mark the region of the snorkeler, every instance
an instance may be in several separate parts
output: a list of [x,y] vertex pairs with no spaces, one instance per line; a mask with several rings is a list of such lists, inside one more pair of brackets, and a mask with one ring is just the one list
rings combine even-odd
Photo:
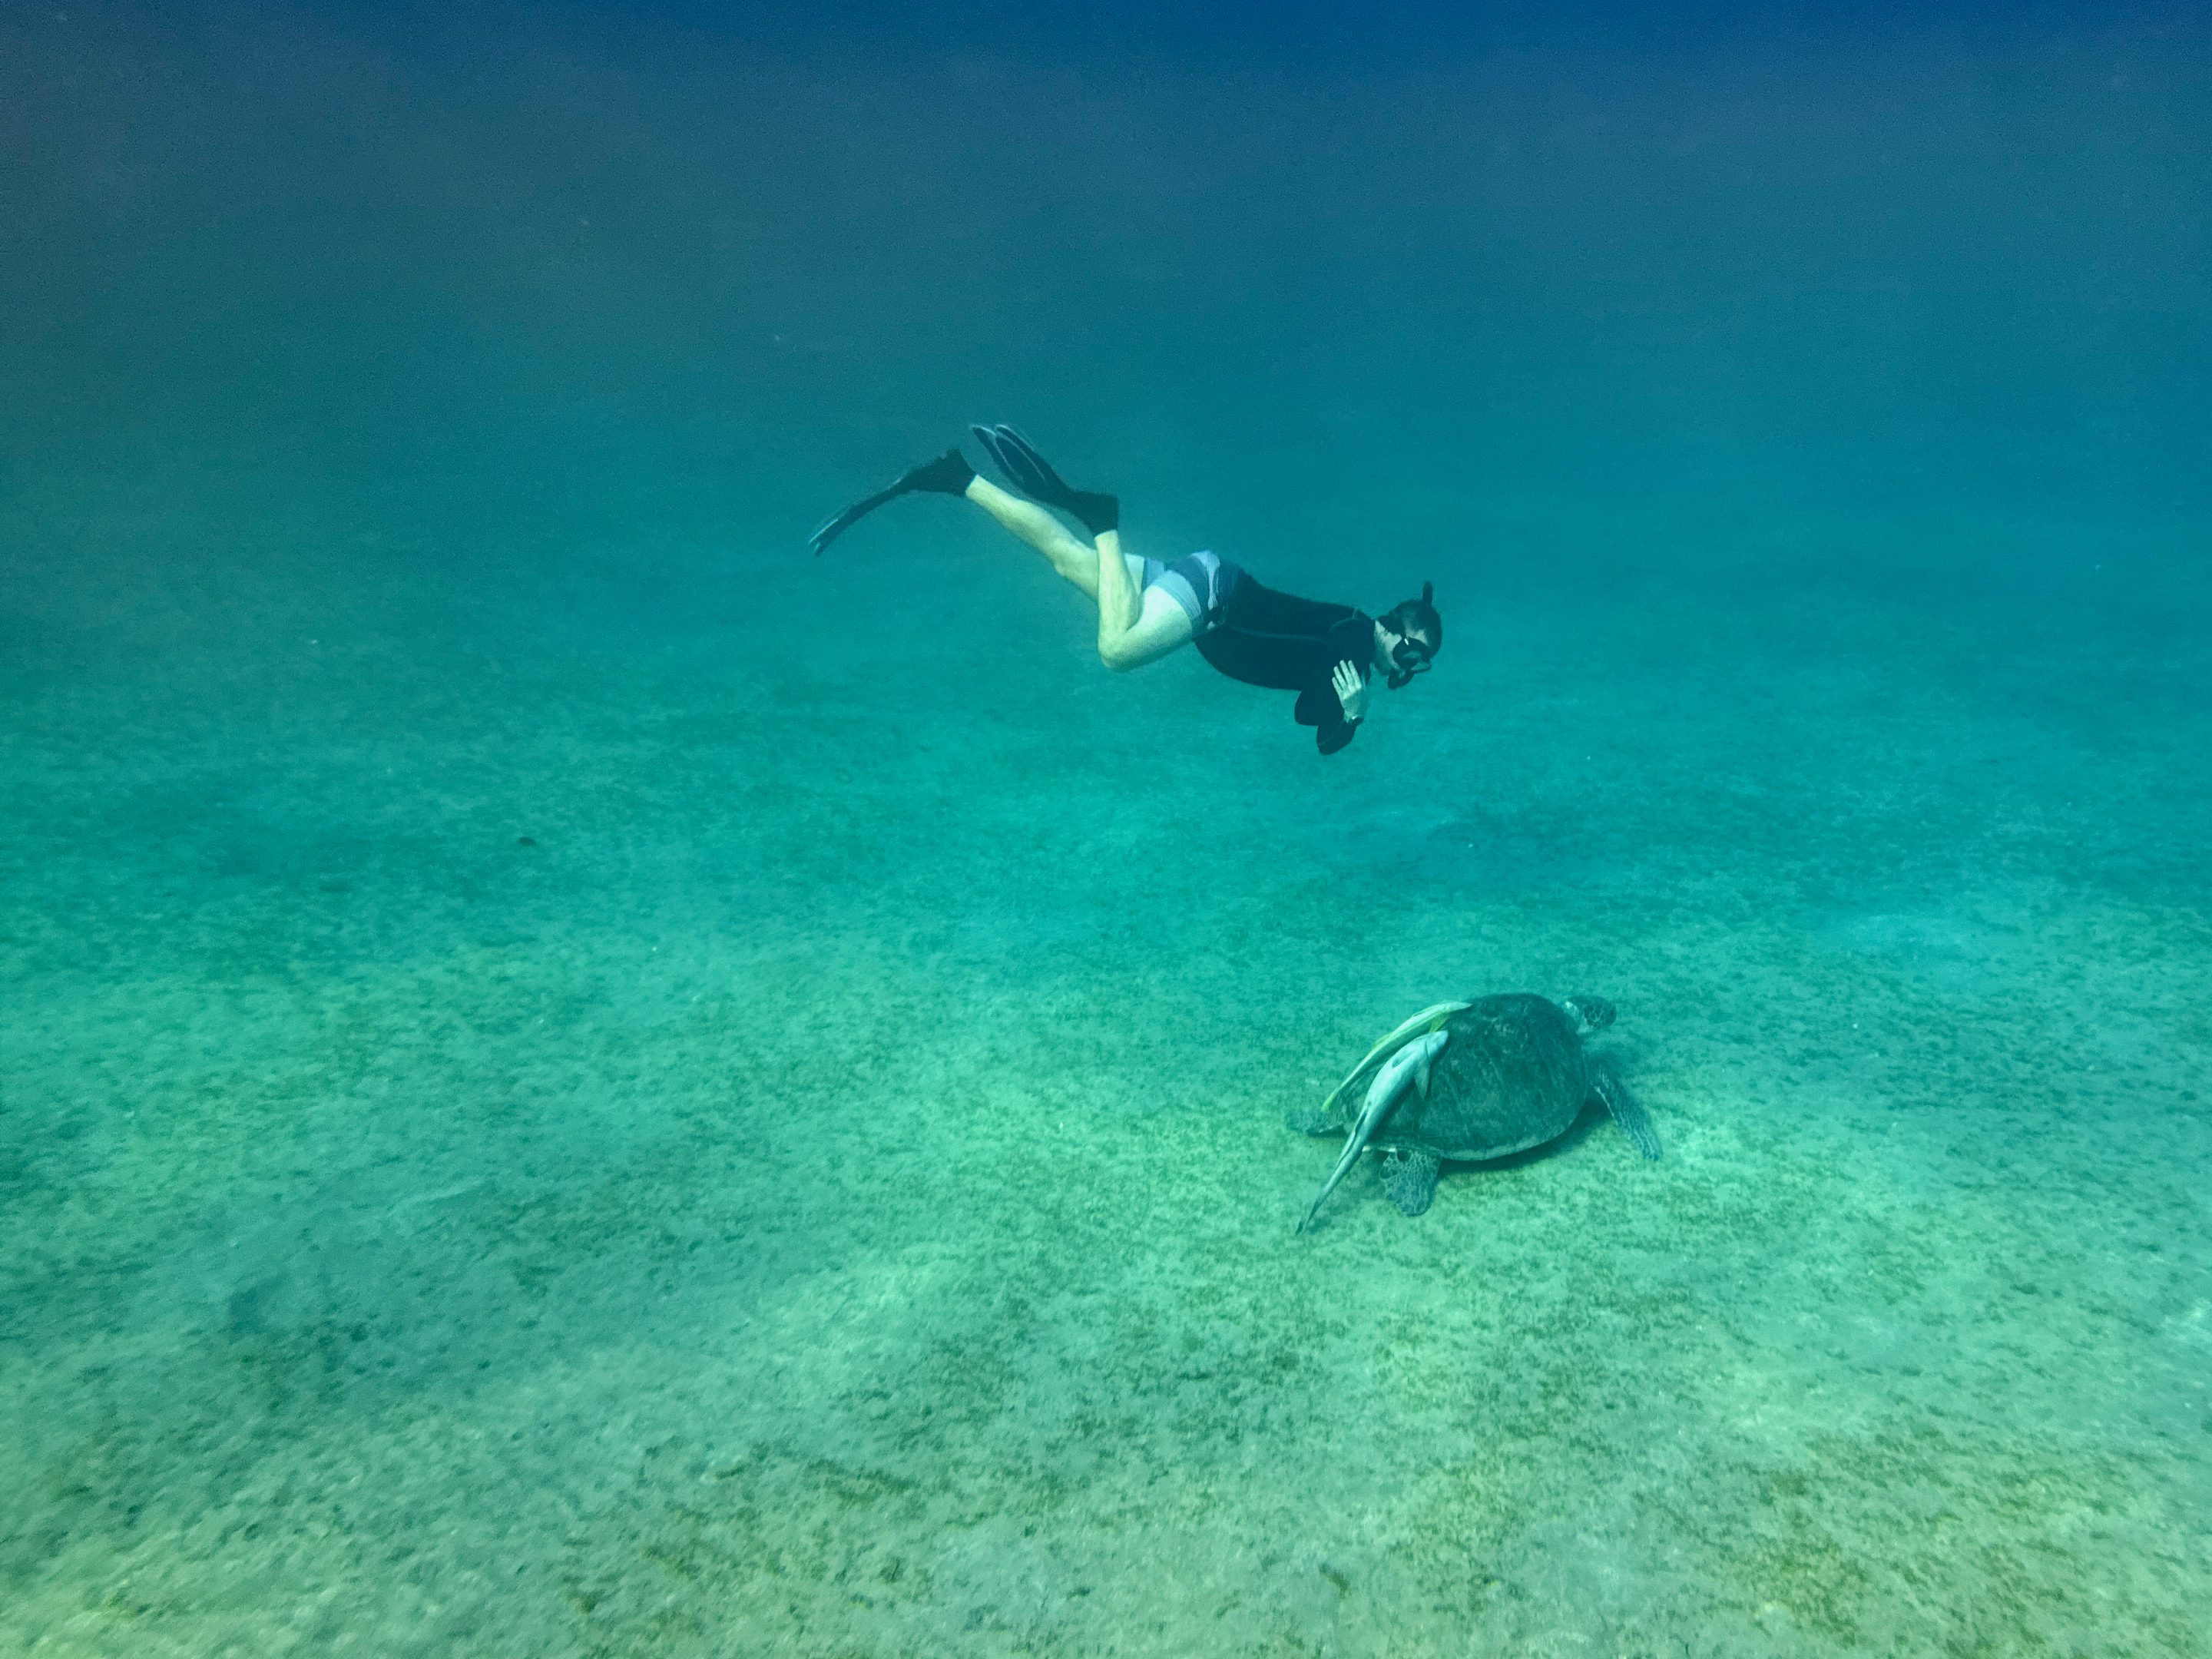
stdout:
[[[854,503],[814,531],[809,543],[817,555],[860,519],[900,495],[920,492],[964,496],[1041,554],[1061,576],[1097,601],[1099,659],[1115,672],[1140,668],[1191,642],[1218,672],[1249,685],[1297,692],[1297,723],[1315,727],[1320,752],[1332,755],[1349,744],[1369,708],[1369,677],[1379,669],[1395,690],[1428,670],[1441,643],[1442,624],[1427,582],[1419,599],[1403,600],[1377,619],[1343,605],[1304,599],[1265,587],[1234,563],[1203,550],[1166,562],[1121,550],[1115,496],[1073,489],[1028,442],[1007,425],[970,428],[1002,472],[1023,494],[1017,496],[978,475],[957,447],[908,471],[887,488]],[[1064,512],[1090,532],[1089,544],[1076,537],[1046,508]]]

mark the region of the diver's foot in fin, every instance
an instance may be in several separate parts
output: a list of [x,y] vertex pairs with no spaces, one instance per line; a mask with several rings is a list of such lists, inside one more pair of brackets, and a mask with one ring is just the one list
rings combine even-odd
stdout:
[[926,463],[915,466],[902,476],[894,487],[905,491],[917,491],[963,495],[976,473],[956,447]]
[[1118,499],[1111,494],[1077,490],[1071,487],[1026,440],[1007,424],[988,427],[976,423],[971,430],[1000,470],[1018,489],[1042,504],[1066,512],[1095,537],[1118,529]]
[[1118,530],[1118,497],[1108,493],[1071,490],[1066,508],[1095,538],[1109,532]]
[[923,492],[963,495],[976,474],[956,447],[930,461],[910,469],[888,487],[853,504],[817,528],[809,537],[810,548],[817,556],[851,525],[890,501],[908,493]]

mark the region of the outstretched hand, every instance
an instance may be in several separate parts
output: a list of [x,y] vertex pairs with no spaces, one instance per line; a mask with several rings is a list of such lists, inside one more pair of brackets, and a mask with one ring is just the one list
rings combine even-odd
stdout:
[[1333,672],[1332,684],[1347,722],[1357,722],[1364,717],[1370,691],[1367,683],[1350,660],[1339,660]]

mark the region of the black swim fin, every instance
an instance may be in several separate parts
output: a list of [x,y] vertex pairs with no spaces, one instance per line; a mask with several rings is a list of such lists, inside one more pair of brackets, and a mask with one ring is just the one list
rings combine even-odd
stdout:
[[1042,504],[1069,513],[1095,537],[1118,528],[1118,499],[1110,494],[1075,490],[1027,441],[1007,424],[988,427],[978,424],[970,428],[1000,470],[1018,489]]
[[889,501],[906,494],[920,492],[963,495],[975,474],[957,447],[926,463],[910,469],[887,488],[856,501],[817,527],[807,538],[811,550],[817,556],[840,535],[853,524]]

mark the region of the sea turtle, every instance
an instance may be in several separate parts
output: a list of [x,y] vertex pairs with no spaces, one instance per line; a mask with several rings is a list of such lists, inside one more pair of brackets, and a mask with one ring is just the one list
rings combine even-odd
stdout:
[[1603,1102],[1622,1130],[1647,1159],[1661,1157],[1661,1144],[1646,1114],[1607,1060],[1584,1054],[1582,1036],[1612,1024],[1616,1011],[1603,999],[1576,995],[1559,1003],[1529,994],[1510,994],[1436,1005],[1416,1014],[1381,1040],[1316,1110],[1294,1113],[1288,1126],[1312,1135],[1350,1131],[1342,1156],[1298,1227],[1303,1231],[1364,1149],[1382,1150],[1384,1192],[1403,1213],[1421,1215],[1432,1200],[1441,1163],[1492,1160],[1548,1142],[1565,1132],[1593,1096]]

